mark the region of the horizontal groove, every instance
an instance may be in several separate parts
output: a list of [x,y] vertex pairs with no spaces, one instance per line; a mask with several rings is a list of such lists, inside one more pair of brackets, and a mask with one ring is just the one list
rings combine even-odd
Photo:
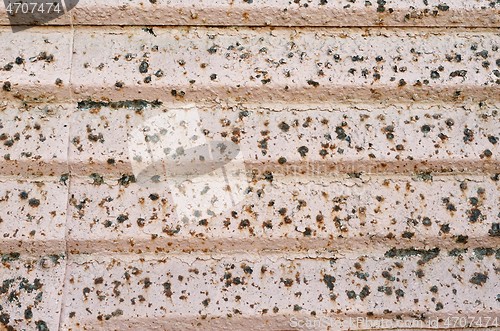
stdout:
[[[68,254],[75,255],[81,255],[94,254],[100,256],[115,256],[115,254],[127,254],[141,256],[153,253],[158,256],[176,254],[231,254],[239,252],[262,254],[276,253],[286,251],[287,254],[306,254],[311,251],[321,254],[321,252],[335,252],[339,254],[356,253],[360,255],[378,252],[386,252],[392,249],[409,250],[413,249],[422,250],[437,248],[451,254],[455,250],[471,250],[483,248],[496,248],[499,244],[499,239],[491,236],[475,237],[468,237],[465,244],[457,243],[458,238],[425,237],[402,241],[399,237],[389,241],[385,236],[373,235],[366,239],[334,237],[328,238],[279,238],[274,239],[254,237],[250,238],[213,237],[209,238],[183,237],[178,238],[160,237],[153,239],[154,235],[137,241],[133,236],[127,239],[85,240],[67,240]],[[23,248],[6,249],[4,252],[26,252]],[[53,254],[61,251],[51,250]],[[43,254],[49,253],[42,249]],[[27,252],[33,252],[30,247]],[[39,245],[40,249],[45,245]]]
[[[113,30],[124,29],[131,30],[138,29],[148,34],[156,33],[155,29],[164,30],[218,30],[222,31],[229,30],[247,30],[251,31],[260,30],[268,30],[277,31],[281,30],[328,31],[345,31],[345,29],[352,31],[365,31],[367,30],[375,32],[386,31],[407,31],[412,32],[416,31],[435,32],[464,32],[468,31],[483,32],[497,32],[499,27],[493,26],[458,26],[454,27],[442,26],[420,26],[416,25],[392,26],[371,26],[367,25],[351,26],[316,26],[312,25],[296,26],[278,26],[258,25],[254,26],[240,25],[139,25],[117,24],[109,24],[95,25],[91,24],[75,25],[73,29],[71,25],[51,24],[47,24],[37,25],[29,25],[21,26],[27,30],[21,33],[25,35],[38,31],[64,31],[68,33],[80,30],[95,30],[99,29],[104,30]],[[19,34],[19,32],[15,32],[8,28],[13,26],[9,24],[0,24],[0,27],[3,31],[15,34]]]
[[[89,321],[87,325],[94,330],[106,330],[110,328],[120,329],[124,328],[137,329],[146,325],[161,329],[166,328],[170,331],[180,331],[188,329],[196,329],[201,327],[205,330],[210,331],[224,330],[230,320],[231,330],[241,330],[250,328],[273,331],[285,331],[296,330],[297,325],[324,325],[323,331],[332,326],[343,327],[347,330],[371,330],[375,327],[382,327],[398,325],[425,325],[430,322],[431,328],[421,327],[413,327],[409,328],[397,327],[398,331],[420,331],[451,330],[447,327],[456,320],[460,322],[468,318],[479,321],[484,320],[494,321],[497,317],[496,313],[477,313],[465,315],[454,315],[454,319],[447,320],[451,314],[432,314],[432,318],[428,318],[426,322],[422,322],[413,316],[405,317],[406,311],[401,310],[390,314],[383,315],[384,321],[380,321],[381,317],[365,318],[365,314],[328,314],[328,317],[316,318],[311,318],[309,313],[277,314],[272,317],[263,317],[260,312],[254,316],[233,316],[229,319],[224,317],[210,317],[209,321],[205,318],[194,316],[159,318],[134,318],[133,320],[117,319],[103,323],[104,327],[97,323]],[[498,331],[498,328],[490,327],[468,328],[454,328],[455,331]],[[359,324],[362,329],[355,328]]]
[[[357,29],[386,30],[384,29],[413,30],[418,29],[423,31],[427,30],[432,31],[437,29],[452,28],[455,30],[476,30],[481,31],[498,29],[500,26],[486,26],[470,24],[471,25],[460,25],[446,26],[440,25],[432,26],[407,25],[364,25],[338,25],[333,26],[325,25],[303,25],[299,26],[287,25],[257,25],[235,24],[228,25],[220,24],[201,25],[179,24],[157,24],[153,25],[135,24],[90,24],[76,24],[73,26],[77,28],[81,27],[83,28],[96,27],[104,29],[109,28],[134,28],[139,26],[145,29],[156,28],[211,28],[224,29],[247,28],[251,29],[258,28],[274,28],[278,29],[283,28],[294,29],[292,28],[306,29],[326,29],[330,30],[341,29]],[[71,24],[56,24],[24,25],[19,25],[7,23],[3,24],[0,21],[0,27],[19,27],[24,30],[45,28],[49,29],[70,28]]]
[[443,330],[448,316],[481,319],[498,317],[500,240],[499,152],[500,12],[492,1],[427,0],[383,1],[318,0],[307,4],[282,0],[230,2],[215,0],[121,1],[82,0],[76,9],[45,26],[12,33],[4,16],[0,16],[0,38],[5,46],[0,58],[0,310],[0,329],[87,330],[293,329],[291,319],[307,320],[328,317],[337,321],[351,318],[436,321]]
[[[303,3],[280,0],[260,2],[245,1],[241,2],[227,1],[187,1],[177,0],[166,2],[149,3],[138,0],[130,1],[109,1],[105,3],[89,0],[80,0],[71,11],[47,23],[61,25],[160,25],[213,26],[221,25],[264,26],[332,26],[336,27],[351,26],[443,26],[447,27],[462,26],[483,26],[496,27],[500,26],[498,3],[485,0],[470,2],[458,0],[449,0],[445,3],[433,0],[425,2],[419,1],[402,1],[389,0],[382,2],[319,1]],[[7,25],[28,24],[33,21],[30,15],[12,17],[9,22],[7,15],[0,17],[0,24]]]
[[[342,161],[303,161],[289,162],[285,165],[281,165],[276,162],[268,162],[262,163],[249,161],[245,162],[232,162],[231,165],[236,166],[243,171],[248,177],[261,178],[270,175],[300,176],[304,175],[308,176],[323,175],[327,176],[346,175],[353,177],[377,175],[428,175],[479,174],[488,174],[493,176],[500,172],[500,161],[495,158],[487,160],[477,159],[466,160],[449,158],[444,160],[434,161],[423,160],[381,161],[366,161],[362,159],[357,159]],[[108,180],[118,180],[125,175],[133,175],[133,169],[128,165],[110,167],[108,162],[92,162],[92,164],[70,164],[70,176],[91,177],[95,174],[102,176]],[[160,174],[160,181],[177,178],[181,179],[206,174],[207,168],[216,170],[220,167],[220,163],[214,162],[205,162],[196,164],[186,163],[174,164],[178,171],[171,170],[166,174],[152,170],[140,175],[143,180],[151,179],[144,176],[148,174],[152,176]],[[156,170],[168,168],[168,163],[161,164]],[[161,181],[158,185],[150,184],[150,186],[161,186]]]
[[60,254],[65,255],[66,247],[66,242],[64,238],[55,239],[37,238],[38,239],[32,238],[29,239],[25,238],[5,238],[5,236],[0,244],[0,254],[19,253],[23,255],[32,257],[48,255],[58,255]]

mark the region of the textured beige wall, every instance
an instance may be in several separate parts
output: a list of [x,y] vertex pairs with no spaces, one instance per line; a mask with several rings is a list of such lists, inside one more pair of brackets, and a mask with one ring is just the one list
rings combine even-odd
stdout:
[[18,31],[10,29],[8,15],[0,16],[0,330],[241,330],[454,329],[500,329],[500,195],[499,191],[500,87],[500,3],[496,1],[348,1],[338,0],[318,1],[179,1],[107,1],[81,0],[72,11],[44,25]]

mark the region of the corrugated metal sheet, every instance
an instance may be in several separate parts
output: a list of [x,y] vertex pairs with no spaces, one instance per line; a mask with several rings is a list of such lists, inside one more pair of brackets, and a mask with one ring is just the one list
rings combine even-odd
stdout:
[[500,249],[499,138],[500,42],[498,1],[279,1],[81,1],[69,12],[39,27],[11,29],[8,16],[0,17],[0,277],[0,330],[190,330],[199,329],[257,330],[437,329],[500,329]]

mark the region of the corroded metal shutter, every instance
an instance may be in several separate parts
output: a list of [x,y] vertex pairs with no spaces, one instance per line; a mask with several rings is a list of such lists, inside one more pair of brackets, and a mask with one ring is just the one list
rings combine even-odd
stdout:
[[106,1],[81,0],[72,10],[37,27],[13,27],[12,17],[0,16],[0,330],[229,330],[473,328],[500,327],[499,257],[500,215],[499,179],[500,3],[494,0],[359,1],[354,0]]

